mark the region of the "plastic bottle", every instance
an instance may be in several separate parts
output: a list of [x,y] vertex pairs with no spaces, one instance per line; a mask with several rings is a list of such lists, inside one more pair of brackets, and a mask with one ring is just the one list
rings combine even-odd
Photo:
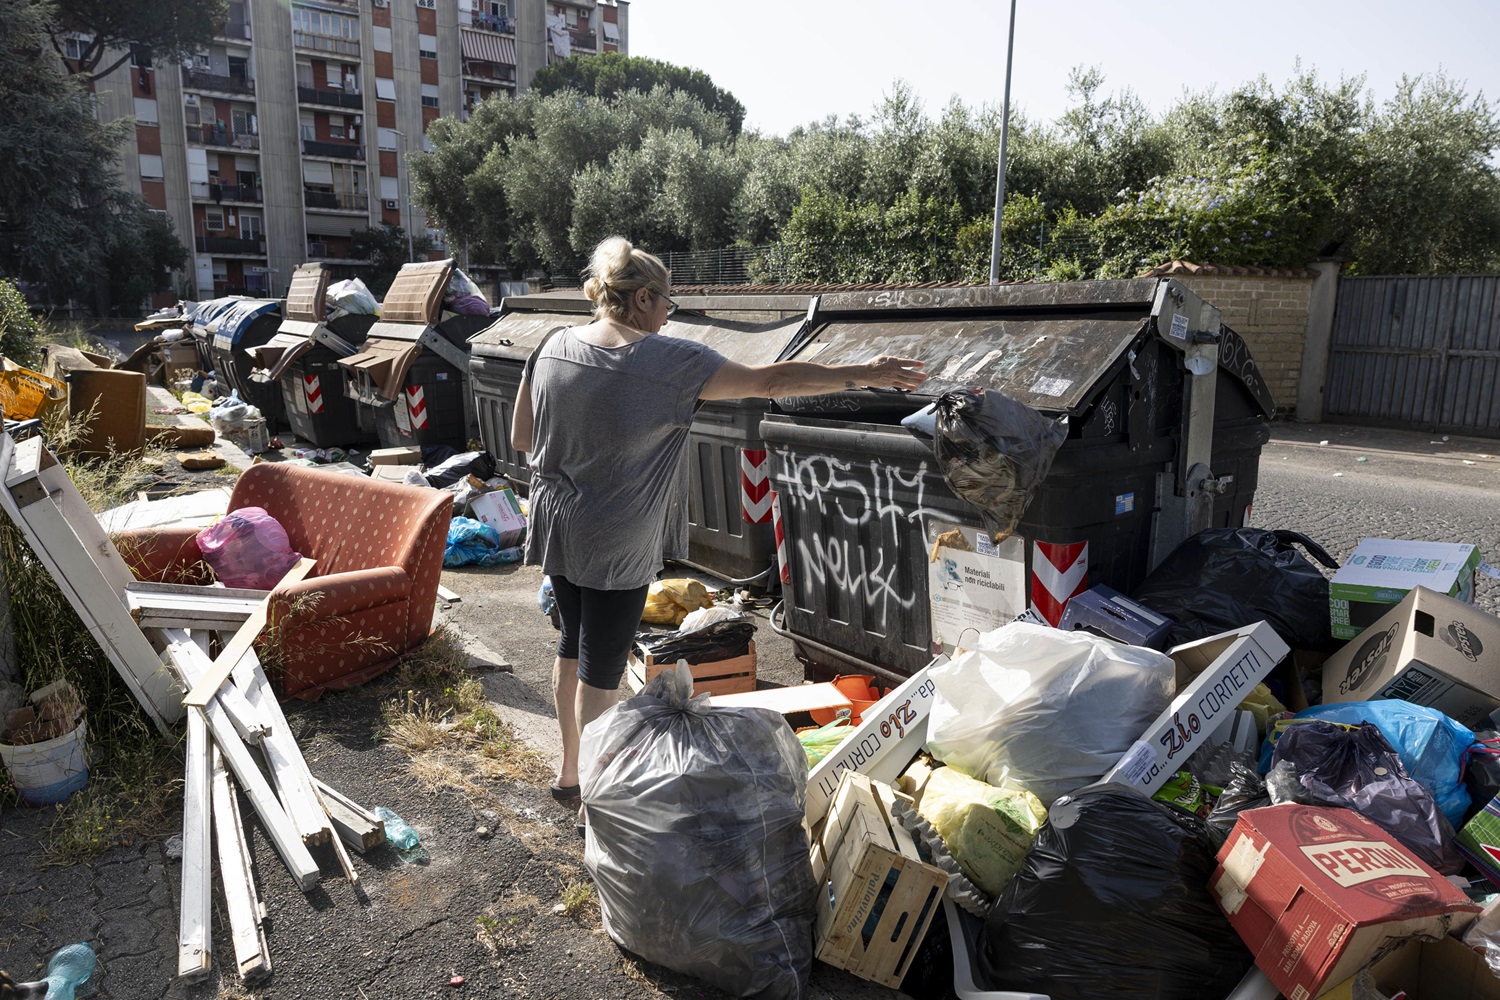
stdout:
[[411,851],[420,847],[419,835],[398,815],[384,806],[374,808],[374,814],[384,822],[387,840],[395,848],[402,851]]
[[555,605],[555,596],[550,576],[544,576],[537,594],[537,603],[542,614],[550,615]]
[[87,943],[68,945],[54,954],[48,964],[45,979],[48,985],[47,1000],[75,1000],[75,991],[90,978],[96,967],[96,955]]

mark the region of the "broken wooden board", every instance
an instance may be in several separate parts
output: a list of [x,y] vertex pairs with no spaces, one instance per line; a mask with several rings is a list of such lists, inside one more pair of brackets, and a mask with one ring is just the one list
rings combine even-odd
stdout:
[[362,853],[380,846],[387,841],[384,821],[332,787],[314,777],[314,786],[319,791],[324,806],[342,841],[353,849]]
[[821,710],[833,711],[852,710],[852,702],[832,683],[795,685],[726,695],[713,695],[712,704],[718,707],[755,707],[766,708],[783,715]]
[[252,863],[232,778],[228,773],[222,753],[215,746],[212,761],[212,793],[214,826],[217,839],[220,878],[223,887],[237,967],[243,981],[250,983],[271,973],[271,961],[264,925],[266,912],[255,888]]
[[182,717],[181,691],[124,605],[124,591],[135,578],[65,472],[37,437],[16,444],[7,434],[0,434],[0,507],[19,526],[36,555],[140,705],[164,735],[170,735],[170,724]]
[[181,898],[179,917],[179,941],[178,978],[196,982],[206,977],[211,970],[211,828],[210,823],[211,745],[203,719],[196,713],[190,713],[187,720],[186,762],[184,782],[184,808],[182,829]]
[[[268,622],[271,598],[269,594],[234,635],[218,657],[213,661],[212,668],[194,683],[194,687],[183,699],[183,704],[198,707],[204,706],[225,682],[242,658],[251,651],[254,642]],[[315,565],[314,560],[303,558],[286,573],[273,590],[298,582],[305,578]]]

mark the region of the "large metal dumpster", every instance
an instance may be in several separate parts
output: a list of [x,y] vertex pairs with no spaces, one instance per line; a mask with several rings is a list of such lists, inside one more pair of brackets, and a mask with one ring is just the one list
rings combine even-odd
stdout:
[[[210,355],[220,382],[227,382],[243,401],[258,408],[267,421],[268,429],[274,434],[279,426],[284,426],[285,415],[279,390],[273,385],[253,382],[250,377],[255,364],[247,349],[262,345],[276,335],[281,322],[281,301],[247,298],[229,298],[201,304],[195,318],[195,326],[201,327],[210,345]],[[206,317],[204,306],[212,306]]]
[[[808,328],[785,356],[845,365],[889,353],[923,359],[930,377],[916,394],[863,390],[798,400],[781,400],[760,426],[775,469],[792,582],[783,589],[783,622],[812,674],[858,666],[892,677],[911,675],[937,651],[997,626],[1030,609],[1055,624],[1070,597],[1101,582],[1127,593],[1182,539],[1208,526],[1240,526],[1248,517],[1272,404],[1244,342],[1220,323],[1219,311],[1170,278],[1135,280],[841,293],[821,296]],[[952,495],[940,473],[931,443],[900,426],[899,420],[948,390],[966,385],[994,388],[1045,413],[1069,416],[1069,435],[1015,534],[997,544],[985,531],[976,509]]]
[[285,316],[275,336],[262,345],[248,349],[254,365],[249,379],[256,384],[272,386],[279,392],[290,429],[299,438],[319,448],[346,447],[371,443],[377,439],[373,423],[362,427],[358,405],[345,394],[345,374],[337,360],[357,353],[378,317],[347,314],[325,323],[326,295],[331,275],[320,262],[300,265],[293,274],[284,309]]
[[470,427],[467,337],[487,323],[487,317],[454,317],[442,322],[442,301],[453,267],[452,259],[404,265],[384,298],[380,320],[371,327],[360,352],[336,361],[347,374],[345,393],[362,408],[361,419],[374,426],[382,446],[446,444],[461,450],[467,443]]
[[[688,565],[731,581],[768,577],[776,554],[770,506],[769,468],[759,426],[767,404],[765,399],[712,401],[701,405],[692,424],[685,467],[689,545]],[[553,332],[589,321],[590,304],[581,296],[509,296],[502,305],[502,316],[472,340],[471,376],[481,439],[502,472],[524,489],[530,478],[525,455],[511,448],[509,433],[513,407],[526,357]],[[809,296],[678,296],[679,309],[660,334],[706,343],[730,359],[750,366],[773,362],[803,328]]]

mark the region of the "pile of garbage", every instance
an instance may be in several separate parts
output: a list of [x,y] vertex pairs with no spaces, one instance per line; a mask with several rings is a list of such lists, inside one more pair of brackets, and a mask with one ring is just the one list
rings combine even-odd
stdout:
[[[703,697],[703,679],[752,644],[753,627],[680,581],[658,583],[647,609],[676,632],[641,634],[636,655],[660,663],[637,695],[608,712],[584,732],[582,770],[589,866],[599,887],[606,930],[621,947],[740,996],[803,997],[814,958],[915,996],[1120,998],[1495,996],[1500,960],[1500,620],[1471,605],[1480,559],[1474,547],[1367,538],[1330,582],[1316,563],[1339,567],[1313,540],[1291,533],[1243,529],[1201,532],[1182,546],[1130,597],[1101,586],[1073,597],[1057,628],[1029,613],[934,661],[874,703],[848,698],[854,688],[836,683]],[[1421,969],[1441,968],[1455,991],[1437,993]]]

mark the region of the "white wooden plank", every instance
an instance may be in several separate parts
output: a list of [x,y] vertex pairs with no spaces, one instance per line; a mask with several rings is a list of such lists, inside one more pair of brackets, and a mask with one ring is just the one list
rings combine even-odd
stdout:
[[263,599],[269,595],[269,591],[241,588],[233,588],[205,585],[160,583],[152,581],[134,581],[127,585],[127,592],[143,597],[154,596],[204,596],[223,599],[241,599],[252,603]]
[[[347,880],[351,886],[357,886],[359,882],[359,877],[353,866],[341,837],[334,835],[331,839],[332,846]],[[328,820],[329,826],[333,826],[332,816],[327,811],[328,805],[314,786],[313,793]]]
[[216,699],[225,712],[236,731],[244,741],[253,745],[261,745],[271,729],[271,725],[258,710],[254,708],[237,688],[227,685],[216,694]]
[[438,596],[442,601],[450,603],[456,603],[462,600],[461,596],[440,584],[437,589]]
[[214,824],[217,840],[219,866],[237,966],[241,976],[247,983],[271,973],[271,961],[258,897],[234,787],[221,752],[214,747],[212,785]]
[[258,715],[269,722],[270,731],[262,746],[283,804],[298,826],[306,843],[320,845],[335,840],[332,824],[317,794],[312,777],[273,691],[256,657],[251,652],[243,658],[233,674],[234,684]]
[[[170,735],[170,724],[182,716],[181,693],[128,613],[116,592],[59,508],[47,498],[22,508],[8,488],[0,489],[0,506],[20,528],[37,556],[125,682],[132,694],[163,734]],[[0,434],[0,467],[9,483],[16,459],[15,444],[7,434]],[[65,487],[57,492],[78,494],[64,474]]]
[[[214,659],[212,670],[200,679],[195,680],[193,688],[183,700],[184,705],[204,705],[223,684],[243,656],[251,652],[253,643],[267,623],[269,615],[270,597],[268,596],[228,643],[218,658]],[[292,584],[304,579],[314,566],[314,560],[303,558],[279,581],[278,587]]]
[[178,977],[192,981],[206,977],[211,967],[211,814],[210,780],[211,776],[210,743],[203,720],[192,712],[187,721],[187,739],[182,837],[183,845],[179,926],[179,954]]

